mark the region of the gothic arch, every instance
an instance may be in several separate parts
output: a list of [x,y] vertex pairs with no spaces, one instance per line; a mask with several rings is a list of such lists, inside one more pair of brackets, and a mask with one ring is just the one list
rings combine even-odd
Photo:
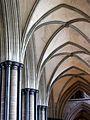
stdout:
[[[59,118],[62,118],[63,110],[66,103],[69,98],[76,93],[76,91],[80,90],[86,92],[89,96],[90,94],[89,90],[90,92],[90,82],[89,84],[86,80],[86,84],[82,79],[82,81],[78,81],[75,83],[69,88],[65,91],[63,95],[59,97],[57,104],[57,106],[56,106],[58,110],[57,115]],[[59,106],[58,108],[58,104],[59,102]],[[77,79],[78,79],[78,78],[77,77]]]

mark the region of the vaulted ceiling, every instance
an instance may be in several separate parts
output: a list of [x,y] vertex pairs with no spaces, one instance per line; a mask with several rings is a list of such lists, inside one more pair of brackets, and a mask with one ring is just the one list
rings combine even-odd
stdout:
[[88,91],[86,87],[84,90],[84,86],[83,84],[90,87],[90,11],[90,5],[88,1],[86,0],[19,0],[19,20],[20,40],[21,44],[20,49],[20,57],[21,55],[20,62],[25,63],[25,67],[23,77],[24,78],[23,83],[23,87],[28,87],[38,89],[40,90],[40,102],[44,104],[48,104],[48,101],[51,90],[53,90],[53,98],[55,103],[57,103],[60,97],[60,95],[63,96],[65,92],[69,90],[73,85],[77,85],[75,87],[75,92],[79,89],[81,89],[86,92]]
[[[89,85],[90,73],[90,60],[89,62],[90,56],[90,16],[89,18],[90,13],[88,11],[90,10],[90,6],[87,0],[81,0],[83,1],[78,0],[74,1],[75,0],[68,0],[70,1],[64,0],[52,0],[31,1],[31,3],[27,0],[27,2],[23,2],[19,1],[22,3],[20,8],[21,12],[21,20],[22,20],[21,24],[23,32],[23,41],[24,39],[27,44],[29,40],[33,41],[35,54],[35,59],[34,57],[36,64],[36,82],[32,85],[38,89],[39,86],[41,90],[44,87],[40,87],[39,84],[46,84],[46,92],[48,95],[52,87],[55,94],[54,95],[54,101],[57,102],[59,93],[64,89],[64,91],[69,88],[78,81],[87,82],[88,82]],[[29,44],[26,50],[30,52],[28,48],[32,49],[31,48]],[[29,16],[27,22],[26,21],[26,16]],[[23,15],[24,11],[27,14]],[[57,84],[53,84],[57,82],[58,80]],[[25,27],[25,22],[26,22],[26,26]],[[26,83],[29,84],[31,83]],[[54,87],[52,86],[55,85]]]

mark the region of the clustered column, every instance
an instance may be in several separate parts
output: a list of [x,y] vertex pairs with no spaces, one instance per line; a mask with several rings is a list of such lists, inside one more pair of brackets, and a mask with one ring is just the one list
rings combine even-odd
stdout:
[[22,89],[22,120],[36,120],[37,118],[37,114],[36,116],[37,112],[37,98],[38,90],[34,89],[26,88],[24,89]]
[[22,89],[22,92],[21,89],[21,84],[22,80],[21,75],[22,77],[22,72],[23,64],[17,62],[11,61],[8,60],[0,64],[0,120],[38,120],[47,120],[47,106],[39,105],[37,104],[38,100],[38,90],[29,88]]
[[20,112],[21,108],[21,73],[23,65],[21,63],[10,61],[6,61],[0,64],[0,120],[21,120],[21,110]]
[[42,105],[38,105],[38,120],[47,120],[47,106]]

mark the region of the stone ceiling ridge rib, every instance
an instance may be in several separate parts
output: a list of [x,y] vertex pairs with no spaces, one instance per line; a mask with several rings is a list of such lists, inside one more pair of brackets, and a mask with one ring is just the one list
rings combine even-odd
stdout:
[[61,24],[65,26],[65,27],[69,27],[71,23],[72,24],[78,22],[85,22],[90,23],[90,20],[89,20],[85,18],[74,18],[76,19],[72,19],[66,22],[65,21],[55,20],[45,22],[40,24],[36,27],[35,31],[46,25],[53,24]]

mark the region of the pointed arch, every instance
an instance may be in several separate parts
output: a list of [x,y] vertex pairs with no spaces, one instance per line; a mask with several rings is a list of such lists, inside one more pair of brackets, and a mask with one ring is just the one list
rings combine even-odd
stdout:
[[[63,114],[64,107],[67,101],[70,97],[76,93],[76,91],[80,90],[86,92],[89,96],[90,94],[90,83],[89,83],[84,79],[80,78],[83,80],[81,81],[79,80],[75,83],[69,88],[64,92],[63,96],[60,96],[58,100],[57,105],[58,110],[57,115],[59,118],[62,118],[62,114]],[[59,106],[58,108],[58,104],[59,102]]]

